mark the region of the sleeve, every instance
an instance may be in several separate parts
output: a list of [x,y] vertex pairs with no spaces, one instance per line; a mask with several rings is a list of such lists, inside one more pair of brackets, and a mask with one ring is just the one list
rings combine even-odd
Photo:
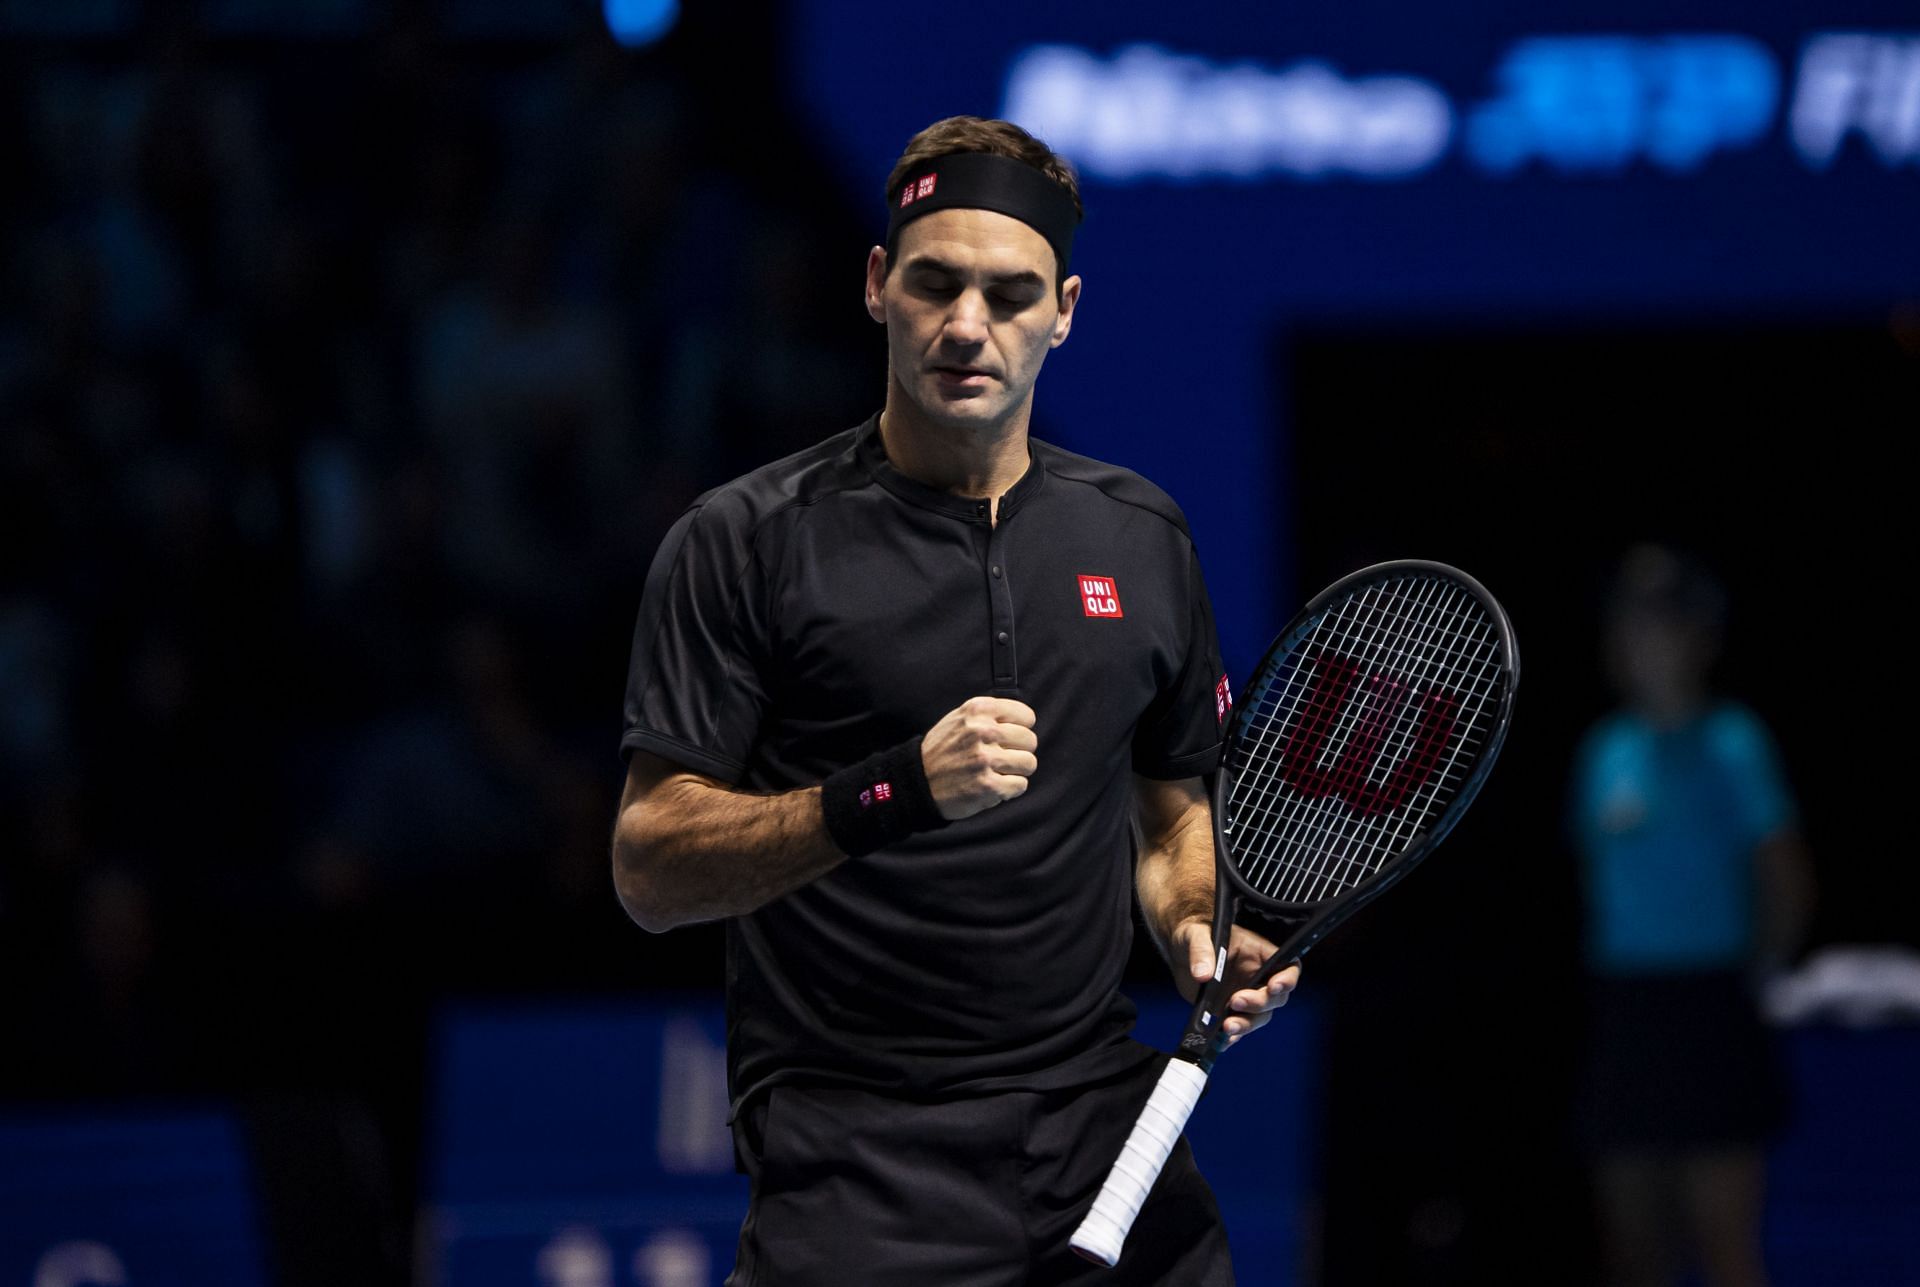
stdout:
[[1742,707],[1730,706],[1724,709],[1715,723],[1714,745],[1717,757],[1725,770],[1740,828],[1747,841],[1756,845],[1796,821],[1796,807],[1782,771],[1774,742],[1759,717]]
[[1213,771],[1218,763],[1222,732],[1232,699],[1221,658],[1211,605],[1196,553],[1189,548],[1187,583],[1188,615],[1184,655],[1170,683],[1159,691],[1136,727],[1132,748],[1133,770],[1144,777],[1165,780],[1195,777]]
[[730,784],[739,782],[768,705],[764,680],[767,647],[763,574],[753,548],[750,525],[711,502],[689,510],[677,521],[663,541],[647,577],[635,629],[624,708],[623,759],[641,749]]

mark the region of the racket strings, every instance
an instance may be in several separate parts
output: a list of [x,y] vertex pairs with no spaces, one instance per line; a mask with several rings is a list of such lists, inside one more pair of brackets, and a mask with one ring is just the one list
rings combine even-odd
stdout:
[[[1369,876],[1414,836],[1429,810],[1401,811],[1408,789],[1433,776],[1433,748],[1446,747],[1452,700],[1428,701],[1424,723],[1383,729],[1384,720],[1408,698],[1404,684],[1374,682],[1357,705],[1327,727],[1333,705],[1321,700],[1318,720],[1308,719],[1304,746],[1290,747],[1280,780],[1317,805],[1268,818],[1258,837],[1263,847],[1246,855],[1264,860],[1248,873],[1278,899],[1297,902],[1329,897]],[[1367,783],[1369,766],[1383,759],[1398,766],[1382,784]],[[1354,668],[1332,661],[1334,692],[1342,692]],[[1327,741],[1336,748],[1326,764],[1304,771]],[[1249,786],[1272,796],[1275,780],[1253,777]],[[1336,807],[1343,800],[1352,816]],[[1410,738],[1408,728],[1423,730]]]
[[[1407,700],[1407,685],[1376,675],[1351,706],[1348,691],[1359,667],[1348,656],[1309,655],[1323,670],[1322,683],[1309,690],[1305,713],[1281,766],[1281,779],[1308,799],[1326,802],[1284,832],[1268,825],[1269,840],[1278,835],[1288,843],[1277,851],[1269,845],[1264,875],[1281,898],[1310,900],[1334,894],[1376,871],[1388,855],[1417,833],[1421,813],[1400,814],[1398,827],[1386,827],[1414,775],[1432,775],[1432,755],[1409,745],[1409,728],[1420,728],[1419,743],[1444,747],[1451,700],[1429,701],[1423,723],[1383,729],[1386,719]],[[1357,628],[1376,632],[1383,626],[1379,592],[1359,600],[1329,622],[1352,642]],[[1449,632],[1437,630],[1436,601],[1430,592],[1414,600],[1413,630],[1405,640],[1428,651]],[[1389,777],[1384,793],[1364,782],[1373,764],[1385,759],[1398,766],[1398,782]],[[1342,799],[1365,825],[1349,825],[1332,805]],[[1338,823],[1345,835],[1312,834]],[[1320,762],[1322,745],[1330,741],[1337,749]],[[1275,886],[1270,877],[1281,870],[1289,879]],[[1457,637],[1450,660],[1458,670]]]
[[1251,888],[1273,900],[1296,905],[1326,900],[1362,883],[1414,842],[1464,783],[1486,740],[1506,679],[1499,631],[1477,598],[1450,580],[1432,575],[1405,575],[1376,582],[1328,608],[1271,659],[1245,702],[1228,762],[1235,774],[1225,826],[1234,867]]
[[[1365,879],[1414,839],[1429,814],[1441,806],[1440,792],[1421,810],[1401,810],[1409,791],[1433,777],[1435,750],[1446,747],[1456,700],[1445,692],[1428,692],[1419,698],[1424,707],[1416,723],[1403,722],[1383,733],[1380,727],[1408,700],[1407,684],[1376,677],[1357,704],[1340,707],[1347,718],[1334,734],[1345,737],[1345,748],[1334,753],[1332,768],[1301,768],[1315,757],[1318,746],[1297,747],[1283,765],[1285,776],[1309,798],[1328,802],[1304,820],[1312,826],[1295,828],[1288,848],[1275,856],[1268,866],[1289,869],[1275,892],[1286,900],[1310,901],[1328,897]],[[1445,652],[1447,631],[1439,630],[1441,605],[1430,592],[1414,600],[1413,629],[1406,642],[1426,652],[1425,660],[1453,672],[1448,678],[1459,679],[1459,639]],[[1369,599],[1358,623],[1371,631],[1384,627],[1377,599]],[[1331,809],[1334,799],[1344,799],[1366,823],[1356,828]],[[1373,763],[1394,764],[1380,790],[1366,782]],[[1329,822],[1340,824],[1344,836],[1311,835],[1312,827],[1324,828]],[[1319,860],[1310,864],[1298,860],[1310,854]]]
[[[1384,729],[1385,717],[1406,698],[1406,685],[1375,673],[1354,705],[1349,695],[1361,668],[1350,647],[1345,653],[1308,652],[1309,661],[1318,669],[1312,689],[1282,688],[1280,697],[1294,699],[1300,717],[1292,722],[1279,777],[1252,775],[1248,784],[1270,796],[1282,781],[1308,799],[1342,798],[1361,816],[1377,815],[1398,801],[1362,786],[1385,742],[1397,743],[1388,748],[1405,763],[1402,730]],[[1347,828],[1345,837],[1325,836],[1326,823],[1340,819],[1323,807],[1305,818],[1276,816],[1258,838],[1266,847],[1251,850],[1265,860],[1249,874],[1267,884],[1272,894],[1287,900],[1311,900],[1347,887],[1378,868],[1392,840],[1372,829]],[[1382,597],[1378,588],[1346,603],[1323,623],[1349,644],[1360,631],[1379,632],[1383,626]],[[1415,619],[1431,643],[1435,625],[1431,592],[1415,600]],[[1330,741],[1341,748],[1329,765],[1320,763],[1322,747]],[[1402,770],[1402,786],[1409,771],[1431,771],[1415,764]]]

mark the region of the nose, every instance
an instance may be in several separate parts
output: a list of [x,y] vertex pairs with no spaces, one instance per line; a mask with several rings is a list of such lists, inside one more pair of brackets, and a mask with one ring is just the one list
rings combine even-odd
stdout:
[[984,342],[987,332],[988,308],[983,291],[978,288],[970,287],[958,292],[950,306],[944,329],[945,339],[957,345],[976,345]]

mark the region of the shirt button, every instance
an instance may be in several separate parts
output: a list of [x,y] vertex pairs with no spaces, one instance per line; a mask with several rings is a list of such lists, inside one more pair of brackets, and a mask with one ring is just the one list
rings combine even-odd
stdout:
[[996,636],[996,640],[999,644],[1004,645],[1008,643],[1010,637],[1007,631],[999,631]]
[[1001,578],[1003,574],[1000,566],[996,565],[991,568],[991,575],[996,579]]

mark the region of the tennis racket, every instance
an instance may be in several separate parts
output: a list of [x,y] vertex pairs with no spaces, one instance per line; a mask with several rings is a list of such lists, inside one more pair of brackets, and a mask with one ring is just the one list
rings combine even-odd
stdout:
[[[1232,715],[1211,790],[1217,864],[1213,937],[1217,950],[1214,979],[1201,990],[1190,1023],[1071,1245],[1084,1258],[1111,1266],[1228,1040],[1222,1027],[1233,992],[1262,985],[1413,868],[1449,832],[1476,795],[1497,757],[1508,728],[1520,664],[1504,610],[1477,581],[1444,564],[1404,560],[1361,569],[1318,594],[1273,643]],[[1251,981],[1223,979],[1231,926],[1245,909],[1256,913],[1280,944]]]

